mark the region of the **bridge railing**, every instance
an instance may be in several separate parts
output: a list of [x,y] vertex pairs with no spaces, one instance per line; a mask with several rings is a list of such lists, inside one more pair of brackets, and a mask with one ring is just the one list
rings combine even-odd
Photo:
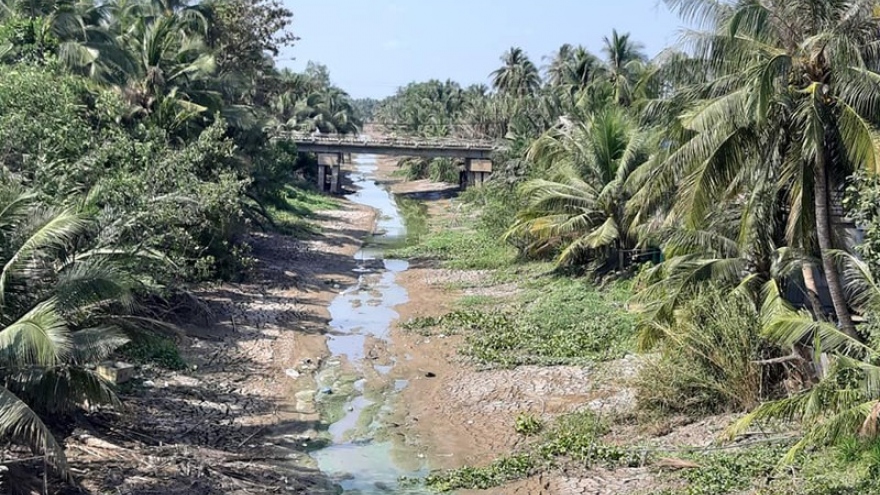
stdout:
[[306,143],[320,145],[340,145],[378,147],[409,148],[473,149],[480,150],[494,150],[500,148],[496,142],[487,140],[468,140],[452,138],[417,138],[395,137],[376,138],[367,136],[331,135],[319,135],[303,133],[283,132],[275,134],[276,138],[292,140],[299,143]]

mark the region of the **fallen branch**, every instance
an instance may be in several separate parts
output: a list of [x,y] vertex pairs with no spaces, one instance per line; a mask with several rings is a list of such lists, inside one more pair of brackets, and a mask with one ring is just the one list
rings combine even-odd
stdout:
[[754,364],[761,366],[765,366],[769,365],[780,364],[797,361],[799,362],[804,361],[803,357],[795,351],[791,354],[787,356],[782,357],[763,360],[753,361],[753,365]]
[[21,463],[29,462],[37,460],[43,460],[44,456],[40,456],[28,457],[26,458],[12,459],[0,461],[0,465],[5,465]]
[[259,428],[253,433],[246,438],[237,445],[237,448],[240,448],[253,438],[258,434],[262,432],[266,427],[265,425]]

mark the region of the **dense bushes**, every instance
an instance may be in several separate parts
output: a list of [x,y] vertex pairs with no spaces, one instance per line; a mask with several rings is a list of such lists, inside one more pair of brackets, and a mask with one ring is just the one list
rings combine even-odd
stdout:
[[83,205],[96,215],[103,240],[117,245],[136,246],[162,253],[171,260],[174,270],[159,275],[167,282],[234,276],[246,265],[247,248],[240,241],[246,227],[244,199],[251,181],[249,171],[236,155],[235,144],[228,136],[224,122],[220,119],[191,142],[173,145],[165,131],[156,128],[122,125],[118,113],[123,105],[114,94],[89,86],[80,77],[58,74],[46,68],[17,66],[15,70],[0,73],[0,138],[6,144],[2,158],[11,180],[31,188],[47,203],[65,206]]
[[0,437],[30,446],[69,479],[62,450],[43,421],[48,416],[60,423],[77,407],[115,402],[112,388],[93,372],[95,363],[108,358],[133,335],[134,342],[121,349],[125,356],[175,369],[184,365],[172,341],[158,338],[137,322],[157,325],[155,305],[194,283],[244,277],[252,261],[246,235],[251,228],[277,226],[273,215],[283,211],[285,225],[294,224],[289,217],[306,215],[294,205],[296,177],[303,170],[294,145],[269,139],[276,127],[292,130],[356,132],[359,122],[349,96],[331,84],[325,69],[302,74],[276,70],[270,56],[297,39],[288,29],[293,14],[275,0],[213,0],[194,4],[137,0],[133,2],[5,3],[0,13],[0,253],[5,259],[0,282]]
[[761,321],[751,301],[737,294],[727,294],[717,290],[708,289],[698,294],[681,309],[674,324],[662,329],[664,334],[658,353],[648,358],[636,381],[638,402],[641,408],[668,413],[714,413],[728,411],[746,411],[757,405],[765,395],[762,366],[756,363],[768,350],[761,336]]

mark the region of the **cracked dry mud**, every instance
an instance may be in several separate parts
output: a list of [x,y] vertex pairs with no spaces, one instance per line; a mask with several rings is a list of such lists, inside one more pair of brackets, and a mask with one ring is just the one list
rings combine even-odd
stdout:
[[90,417],[90,432],[78,431],[68,440],[69,458],[85,488],[94,493],[145,494],[215,494],[312,493],[331,488],[324,476],[310,467],[301,442],[318,423],[318,414],[296,412],[292,398],[296,380],[309,380],[308,368],[316,366],[327,352],[324,335],[328,305],[341,286],[352,282],[353,254],[371,229],[375,216],[373,211],[344,202],[342,209],[320,212],[319,222],[323,235],[305,242],[275,234],[253,234],[254,255],[258,262],[256,275],[249,283],[220,285],[197,292],[209,311],[180,329],[181,352],[191,368],[177,373],[144,368],[140,377],[147,384],[121,396],[126,407],[126,415],[102,414]]
[[[205,494],[332,493],[332,482],[315,468],[306,451],[318,440],[321,418],[312,398],[318,384],[315,375],[327,357],[328,304],[343,290],[356,283],[354,254],[375,224],[375,212],[342,200],[342,209],[320,213],[318,220],[323,236],[304,242],[273,234],[254,234],[254,255],[259,261],[257,277],[247,284],[226,284],[200,291],[213,316],[185,326],[182,337],[184,356],[197,368],[178,373],[144,369],[141,376],[154,384],[124,396],[129,415],[96,415],[91,433],[80,432],[68,440],[71,460],[84,484],[92,493],[147,494]],[[631,358],[596,367],[521,367],[516,369],[479,371],[457,354],[463,337],[422,337],[393,326],[388,342],[368,339],[368,355],[378,363],[397,363],[388,376],[366,378],[394,384],[397,379],[409,381],[385,421],[392,436],[422,453],[433,468],[454,468],[469,464],[483,464],[514,450],[521,440],[512,427],[518,414],[529,413],[549,419],[587,407],[603,412],[628,410],[635,399],[625,380],[637,370],[637,361]],[[515,283],[492,286],[489,272],[442,269],[419,263],[396,277],[408,293],[409,301],[395,308],[402,322],[416,316],[439,316],[453,309],[455,301],[463,295],[513,296],[519,289]],[[619,494],[644,492],[657,484],[655,474],[642,468],[548,473],[492,490],[459,492],[463,494]],[[714,426],[689,425],[674,429],[670,439],[704,444]],[[455,214],[457,208],[446,199],[429,203],[431,215]],[[398,192],[430,190],[427,183],[390,186]],[[379,175],[389,182],[394,162],[379,159]],[[621,444],[642,434],[626,430],[618,432]],[[370,305],[369,296],[359,302]]]

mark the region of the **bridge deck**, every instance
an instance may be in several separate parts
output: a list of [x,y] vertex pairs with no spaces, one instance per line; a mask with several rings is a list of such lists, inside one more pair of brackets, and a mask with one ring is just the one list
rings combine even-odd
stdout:
[[296,143],[299,150],[304,152],[325,153],[350,153],[407,156],[468,158],[475,159],[489,159],[491,154],[499,148],[494,142],[488,141],[445,138],[420,139],[412,138],[386,138],[317,136],[292,133],[276,135],[276,139],[287,139]]

